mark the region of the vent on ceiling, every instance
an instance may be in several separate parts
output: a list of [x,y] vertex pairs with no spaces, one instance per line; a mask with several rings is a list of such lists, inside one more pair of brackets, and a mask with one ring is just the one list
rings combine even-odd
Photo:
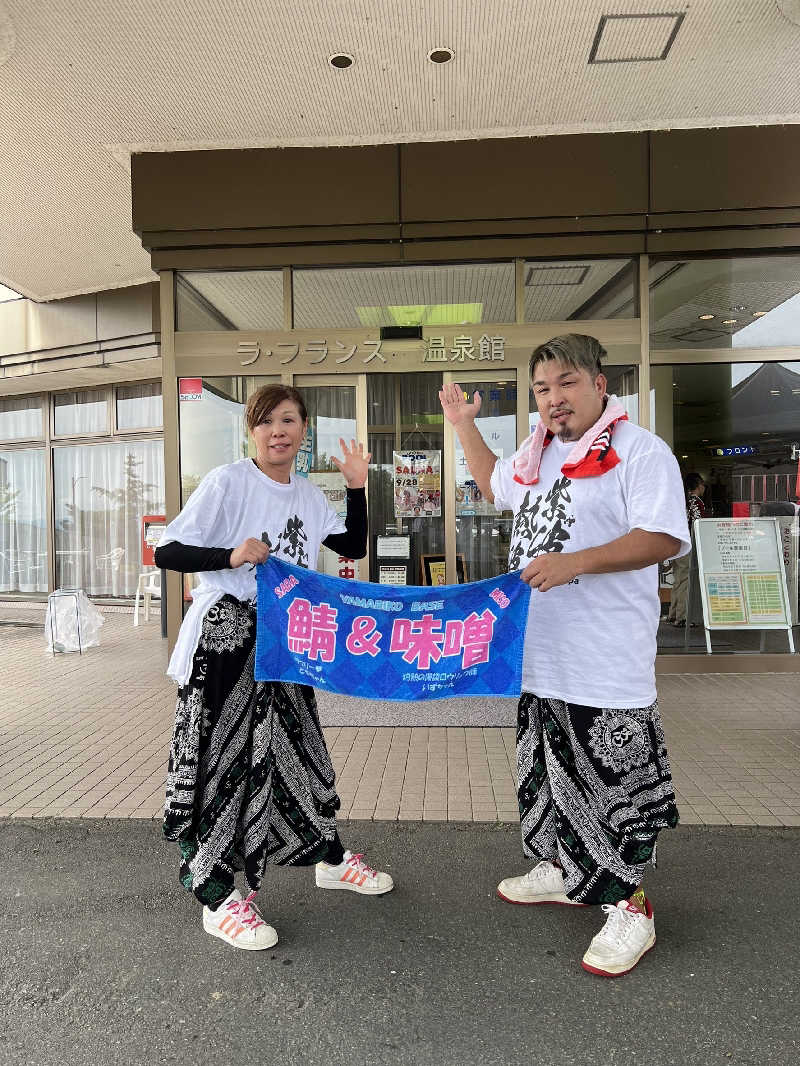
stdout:
[[591,267],[584,265],[554,266],[545,266],[529,267],[525,281],[525,287],[562,286],[581,286]]
[[685,17],[686,12],[665,12],[634,15],[603,15],[600,19],[588,60],[589,64],[658,61],[666,59]]
[[675,340],[680,340],[698,343],[715,339],[720,337],[729,335],[729,330],[711,329],[703,327],[697,327],[681,332],[671,334]]

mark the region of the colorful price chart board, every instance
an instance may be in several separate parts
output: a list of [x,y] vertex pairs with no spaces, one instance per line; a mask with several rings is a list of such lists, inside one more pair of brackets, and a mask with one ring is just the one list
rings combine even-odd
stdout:
[[709,631],[717,629],[781,629],[787,632],[790,648],[793,653],[792,619],[782,539],[778,521],[772,518],[729,518],[725,519],[700,519],[693,524],[693,534],[697,557],[707,648],[711,651]]

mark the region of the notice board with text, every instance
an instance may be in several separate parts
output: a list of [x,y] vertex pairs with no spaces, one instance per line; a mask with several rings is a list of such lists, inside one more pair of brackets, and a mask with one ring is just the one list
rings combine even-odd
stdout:
[[780,528],[777,521],[771,518],[714,518],[697,520],[693,525],[705,630],[728,629],[781,629],[787,631],[791,647],[792,610],[787,588],[787,576]]

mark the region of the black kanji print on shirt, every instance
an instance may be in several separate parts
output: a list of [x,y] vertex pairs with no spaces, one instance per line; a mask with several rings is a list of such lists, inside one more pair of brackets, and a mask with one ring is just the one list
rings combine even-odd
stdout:
[[303,520],[296,515],[287,520],[285,527],[279,536],[275,551],[279,555],[300,566],[308,568],[309,562],[309,556],[304,544],[308,539],[303,527]]
[[519,570],[523,560],[529,560],[541,554],[561,552],[570,537],[569,528],[575,523],[575,517],[565,506],[572,503],[569,489],[571,482],[568,477],[564,476],[555,482],[548,492],[532,498],[532,493],[528,489],[514,518],[509,559],[509,571]]

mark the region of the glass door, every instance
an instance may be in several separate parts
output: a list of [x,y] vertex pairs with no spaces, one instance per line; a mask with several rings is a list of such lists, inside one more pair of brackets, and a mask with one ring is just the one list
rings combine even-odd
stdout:
[[[357,377],[340,376],[298,377],[294,383],[302,395],[308,411],[309,427],[306,439],[297,458],[296,472],[321,488],[332,507],[343,518],[346,513],[346,485],[343,477],[331,460],[332,456],[341,457],[340,437],[349,445],[352,439],[359,440],[357,412]],[[356,579],[365,579],[369,568],[361,561],[348,560],[323,547],[316,566],[320,572],[345,578]]]
[[[512,523],[511,513],[502,514],[482,495],[471,474],[457,436],[453,432],[455,478],[455,563],[458,580],[476,581],[506,573]],[[481,394],[481,407],[476,424],[489,448],[500,458],[509,458],[517,449],[518,398],[516,374],[513,369],[505,368],[494,378],[475,372],[461,372],[457,379],[471,401],[475,392]]]
[[371,558],[370,580],[384,584],[435,585],[445,583],[445,517],[448,504],[443,478],[443,416],[438,396],[442,378],[439,372],[420,372],[411,374],[379,373],[368,375],[366,392],[370,450],[373,454],[369,485]]

